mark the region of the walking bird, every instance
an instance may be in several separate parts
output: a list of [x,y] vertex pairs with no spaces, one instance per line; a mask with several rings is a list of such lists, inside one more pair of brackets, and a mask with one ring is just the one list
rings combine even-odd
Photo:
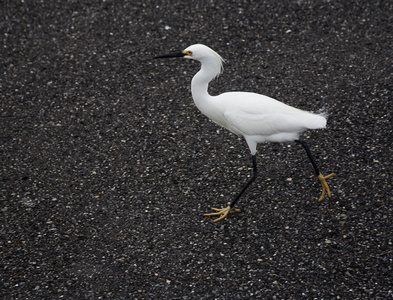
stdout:
[[319,201],[324,198],[326,193],[331,196],[330,190],[326,180],[336,174],[332,173],[323,177],[318,167],[307,143],[298,137],[304,130],[326,128],[326,114],[316,114],[289,106],[265,95],[247,92],[228,92],[212,97],[208,92],[208,83],[222,73],[224,59],[211,48],[201,44],[195,44],[180,52],[162,55],[154,58],[166,58],[179,57],[196,60],[201,63],[201,68],[192,79],[191,84],[192,97],[198,109],[206,116],[219,125],[240,136],[244,137],[250,149],[253,169],[253,174],[251,178],[228,206],[224,208],[212,208],[213,213],[203,214],[207,216],[219,216],[214,222],[224,219],[230,211],[241,212],[233,208],[246,190],[257,177],[256,149],[258,143],[267,142],[287,142],[294,141],[303,146],[322,185],[322,194]]

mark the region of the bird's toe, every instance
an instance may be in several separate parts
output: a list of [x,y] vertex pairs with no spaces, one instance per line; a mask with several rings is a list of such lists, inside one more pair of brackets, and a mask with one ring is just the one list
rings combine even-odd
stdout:
[[332,173],[326,176],[323,176],[320,172],[318,176],[318,177],[321,183],[322,187],[322,194],[319,200],[318,200],[319,202],[323,200],[325,196],[326,192],[327,192],[329,199],[331,196],[330,189],[328,185],[326,180],[336,175],[335,173]]
[[240,209],[232,209],[229,205],[228,207],[222,208],[211,208],[211,209],[216,212],[204,214],[204,216],[221,216],[213,221],[216,222],[217,222],[225,218],[226,218],[230,211],[238,212],[242,212],[241,211]]

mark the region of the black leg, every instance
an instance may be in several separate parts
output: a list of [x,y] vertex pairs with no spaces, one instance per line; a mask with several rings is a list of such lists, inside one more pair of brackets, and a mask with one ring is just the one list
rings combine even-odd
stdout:
[[246,190],[256,178],[257,176],[257,170],[256,159],[255,155],[252,155],[253,171],[253,175],[252,177],[247,183],[236,197],[230,204],[230,205],[224,208],[219,209],[217,208],[212,208],[213,212],[214,210],[216,212],[205,214],[203,215],[206,216],[221,216],[213,221],[217,222],[223,219],[227,216],[230,211],[239,212],[240,212],[240,209],[233,209],[233,207],[236,203],[241,197]]
[[319,168],[317,166],[313,156],[312,155],[310,149],[308,145],[305,141],[299,140],[295,140],[295,142],[300,143],[304,148],[305,149],[308,156],[313,166],[317,176],[320,174]]
[[246,184],[236,197],[230,204],[230,207],[233,208],[236,203],[241,197],[246,190],[257,177],[258,173],[257,171],[256,156],[254,155],[252,155],[253,171],[253,175],[252,177]]
[[332,173],[326,176],[323,176],[320,172],[312,155],[308,145],[305,141],[299,140],[295,140],[295,142],[299,143],[303,146],[306,151],[309,158],[313,166],[317,176],[320,181],[322,185],[322,195],[319,200],[320,201],[322,201],[325,195],[325,194],[327,190],[328,196],[329,197],[331,197],[330,190],[326,180],[336,175],[335,173]]

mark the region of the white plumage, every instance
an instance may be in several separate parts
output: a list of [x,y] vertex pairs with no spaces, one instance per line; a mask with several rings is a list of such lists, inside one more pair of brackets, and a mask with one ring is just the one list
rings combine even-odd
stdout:
[[230,205],[223,209],[212,209],[218,212],[206,215],[222,215],[215,222],[225,217],[250,184],[255,180],[257,173],[255,158],[257,144],[263,142],[283,142],[296,141],[302,144],[305,149],[322,184],[323,189],[322,200],[327,189],[330,198],[330,192],[326,182],[333,174],[323,177],[316,165],[307,144],[299,139],[301,133],[309,129],[318,129],[326,127],[326,114],[316,114],[292,107],[267,96],[248,92],[229,92],[214,96],[208,95],[208,83],[222,73],[224,60],[213,49],[201,44],[195,44],[178,53],[169,54],[156,57],[157,58],[180,57],[201,61],[201,68],[193,78],[191,84],[192,97],[198,109],[205,115],[216,123],[236,134],[244,137],[250,149],[253,161],[254,175]]
[[193,100],[200,111],[209,118],[218,124],[236,134],[244,137],[248,144],[253,155],[256,153],[256,144],[262,142],[283,142],[296,140],[302,132],[308,129],[317,129],[326,127],[326,116],[323,114],[315,114],[292,107],[267,96],[254,93],[244,92],[229,92],[214,96],[208,95],[208,85],[211,80],[220,75],[223,69],[223,60],[218,54],[208,47],[200,44],[196,44],[187,48],[184,52],[193,54],[184,57],[197,60],[202,63],[201,70],[192,78],[191,88]]

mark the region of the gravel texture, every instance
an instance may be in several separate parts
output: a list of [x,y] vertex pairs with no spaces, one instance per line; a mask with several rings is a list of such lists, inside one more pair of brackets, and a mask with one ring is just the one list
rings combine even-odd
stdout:
[[[0,215],[0,291],[3,299],[282,299],[393,299],[393,214],[392,175],[393,5],[391,1],[143,1],[3,1],[0,16],[1,53],[0,112],[1,144]],[[153,56],[183,49],[194,43],[205,43],[226,58],[225,73],[210,85],[211,94],[234,90],[253,91],[271,96],[293,106],[314,111],[325,109],[330,113],[327,130],[308,131],[303,138],[308,141],[325,176],[334,171],[338,175],[329,180],[332,197],[318,204],[321,188],[303,148],[294,143],[259,145],[257,161],[261,175],[238,204],[243,211],[217,223],[201,215],[214,206],[226,206],[252,172],[249,151],[244,141],[208,120],[194,106],[190,93],[190,80],[199,67],[198,63],[179,59],[154,61]]]

